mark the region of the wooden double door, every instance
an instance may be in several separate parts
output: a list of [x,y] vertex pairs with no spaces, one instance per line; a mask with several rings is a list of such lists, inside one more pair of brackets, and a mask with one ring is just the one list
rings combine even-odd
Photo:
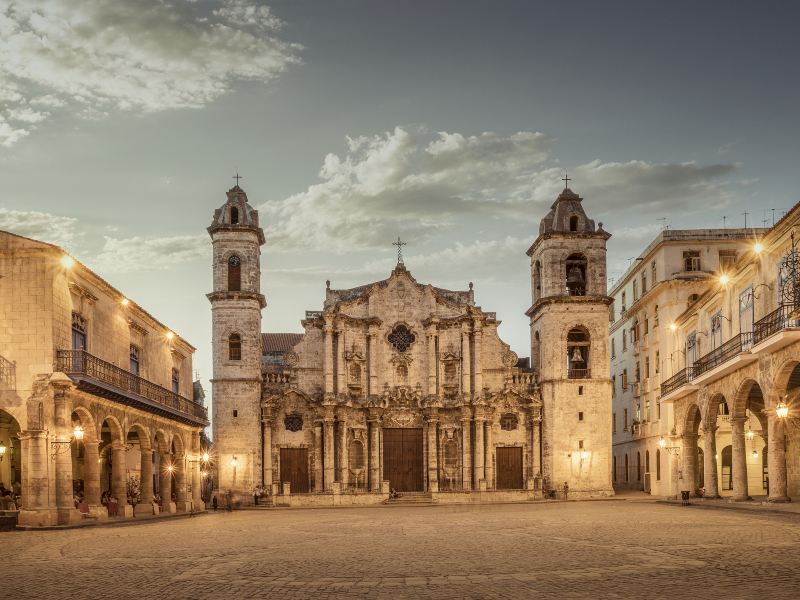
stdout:
[[496,489],[523,489],[523,448],[518,446],[514,447],[505,447],[497,446],[496,449]]
[[290,493],[309,493],[309,481],[308,448],[280,448],[280,474],[281,484],[286,483],[290,483]]
[[383,428],[383,479],[389,481],[390,488],[400,492],[423,491],[424,487],[423,432],[422,428]]

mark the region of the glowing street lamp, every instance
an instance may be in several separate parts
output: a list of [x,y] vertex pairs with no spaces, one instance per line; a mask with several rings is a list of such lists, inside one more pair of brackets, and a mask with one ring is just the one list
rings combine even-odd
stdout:
[[755,242],[753,246],[753,252],[757,255],[761,254],[762,251],[763,253],[764,248],[763,244],[760,242]]
[[666,441],[664,437],[662,437],[664,436],[660,437],[659,442],[658,441],[659,448],[664,449],[666,448]]
[[204,463],[208,463],[210,459],[210,456],[208,452],[206,451],[204,452],[203,453],[201,459]]
[[678,329],[678,325],[677,324],[673,322],[674,323],[670,323],[669,327],[670,331],[674,332]]
[[7,450],[7,448],[4,444],[0,443],[0,461],[1,463]]
[[129,299],[127,298],[122,298],[121,302],[120,300],[121,305],[127,307],[130,303]]
[[721,285],[726,286],[730,281],[730,277],[726,274],[724,273],[719,276],[718,280]]
[[753,440],[755,435],[754,431],[748,426],[748,431],[746,432],[746,436],[748,440]]
[[777,417],[781,419],[785,419],[788,415],[789,411],[788,405],[782,400],[777,404],[775,411]]
[[235,469],[238,465],[238,461],[236,457],[237,456],[233,456],[230,463],[233,468]]
[[75,263],[74,259],[70,256],[66,254],[64,254],[60,259],[60,263],[64,268],[69,269],[73,267]]
[[82,441],[85,437],[85,433],[84,428],[80,425],[76,425],[73,432],[74,439],[78,441]]
[[758,452],[754,449],[752,452],[752,457],[753,459],[757,459],[758,457]]
[[165,335],[165,336],[168,341],[172,341],[173,340],[175,336],[174,332],[170,331],[167,331]]

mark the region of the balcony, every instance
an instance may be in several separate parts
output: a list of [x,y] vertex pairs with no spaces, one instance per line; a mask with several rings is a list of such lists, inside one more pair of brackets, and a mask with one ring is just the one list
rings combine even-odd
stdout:
[[13,391],[16,390],[16,364],[0,356],[0,391],[7,390]]
[[668,403],[687,395],[697,389],[697,385],[692,384],[694,377],[694,367],[688,367],[683,369],[662,383],[661,388],[661,403]]
[[753,343],[753,332],[744,332],[736,335],[720,346],[703,356],[694,363],[694,378],[693,383],[698,386],[712,382],[744,366],[757,360],[756,356],[750,353]]
[[781,306],[758,321],[754,324],[752,352],[756,354],[775,351],[795,341],[800,340],[800,311],[795,303]]
[[591,378],[591,374],[590,369],[580,369],[568,368],[568,379],[587,379]]
[[58,350],[56,358],[56,371],[64,372],[74,381],[79,389],[100,396],[114,400],[123,404],[190,424],[205,427],[208,423],[206,408],[171,391],[103,360],[82,350]]

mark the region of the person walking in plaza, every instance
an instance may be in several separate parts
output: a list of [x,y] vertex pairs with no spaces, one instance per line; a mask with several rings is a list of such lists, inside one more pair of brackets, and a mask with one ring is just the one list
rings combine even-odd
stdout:
[[218,499],[216,494],[215,494],[212,499],[212,503],[213,511],[215,511],[216,513],[218,506]]
[[564,484],[563,488],[564,500],[565,502],[568,501],[568,495],[569,489],[568,482],[565,481]]

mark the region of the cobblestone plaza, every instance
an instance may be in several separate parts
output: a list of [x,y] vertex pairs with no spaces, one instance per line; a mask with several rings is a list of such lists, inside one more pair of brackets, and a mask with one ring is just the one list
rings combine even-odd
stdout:
[[10,598],[244,598],[663,598],[686,598],[712,595],[728,598],[796,598],[800,554],[800,516],[752,513],[743,511],[695,508],[626,500],[575,503],[251,511],[212,514],[128,526],[4,533],[0,538],[6,558],[2,576],[4,596]]

